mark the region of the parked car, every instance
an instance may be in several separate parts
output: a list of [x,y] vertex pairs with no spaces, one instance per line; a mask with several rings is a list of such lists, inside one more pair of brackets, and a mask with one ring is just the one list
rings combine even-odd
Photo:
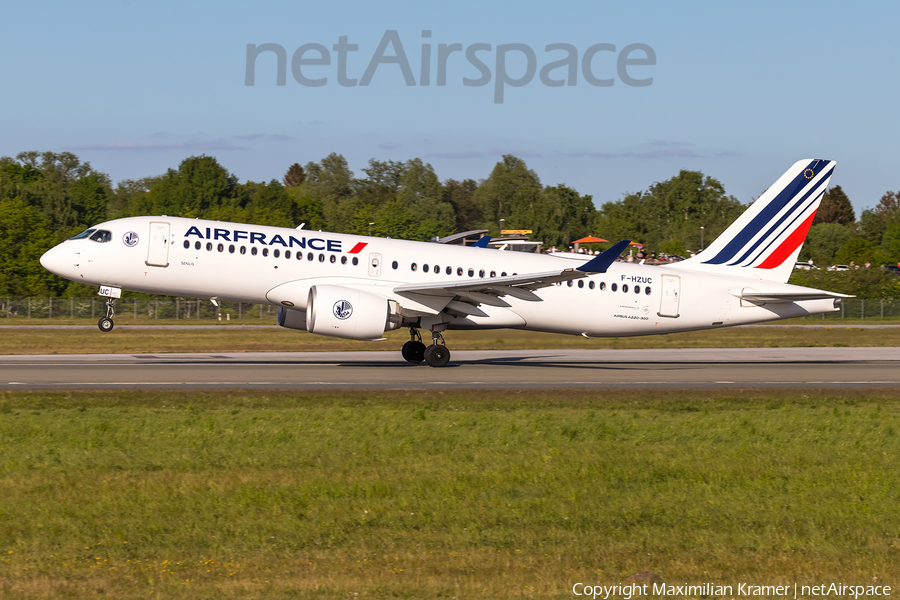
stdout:
[[818,267],[815,267],[814,265],[807,262],[796,262],[793,269],[804,270],[818,270]]
[[892,265],[887,265],[882,267],[882,269],[886,270],[896,275],[900,275],[900,266]]
[[847,271],[851,270],[849,266],[847,265],[837,264],[839,265],[834,265],[831,266],[826,270],[831,271]]

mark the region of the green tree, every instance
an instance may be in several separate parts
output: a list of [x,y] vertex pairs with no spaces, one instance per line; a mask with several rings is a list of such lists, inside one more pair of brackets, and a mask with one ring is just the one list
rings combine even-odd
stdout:
[[39,262],[40,256],[59,241],[53,231],[50,221],[35,207],[29,206],[20,198],[0,199],[0,280],[0,294],[23,296],[46,295],[59,292],[66,287],[64,281],[44,269]]
[[855,214],[849,198],[839,185],[826,191],[817,210],[813,221],[813,225],[824,223],[834,223],[842,225],[852,225],[855,221]]
[[443,195],[444,201],[450,203],[453,208],[456,219],[455,230],[461,232],[474,230],[481,227],[483,217],[474,200],[474,194],[478,185],[472,178],[461,181],[449,179],[443,183]]
[[495,227],[499,227],[500,218],[505,219],[505,228],[532,229],[536,224],[533,220],[533,206],[540,201],[542,188],[540,180],[535,172],[527,167],[524,161],[512,155],[504,155],[501,161],[496,164],[488,178],[480,184],[473,196],[473,201],[482,217],[481,227],[489,230],[496,231]]
[[145,200],[151,214],[193,217],[206,217],[215,209],[235,204],[237,193],[237,178],[220,165],[214,157],[204,155],[189,157],[181,162],[177,170],[169,169],[149,191]]
[[810,229],[798,259],[805,261],[811,258],[817,266],[821,268],[833,264],[835,257],[840,249],[854,236],[853,232],[849,227],[833,223],[824,223],[817,225],[813,225]]

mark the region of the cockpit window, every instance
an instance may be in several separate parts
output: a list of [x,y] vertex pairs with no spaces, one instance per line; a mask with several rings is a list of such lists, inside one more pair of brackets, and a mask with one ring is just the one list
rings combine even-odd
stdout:
[[70,238],[71,240],[82,239],[89,236],[90,235],[96,231],[96,229],[87,229]]
[[106,230],[97,230],[89,239],[93,241],[101,243],[105,243],[111,241],[112,237],[111,232]]

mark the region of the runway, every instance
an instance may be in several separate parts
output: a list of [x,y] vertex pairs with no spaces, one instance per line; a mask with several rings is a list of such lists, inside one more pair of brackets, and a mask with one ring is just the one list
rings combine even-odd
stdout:
[[330,389],[526,389],[563,388],[624,389],[795,388],[852,389],[900,386],[900,348],[764,348],[756,349],[551,350],[453,351],[450,366],[438,369],[403,362],[398,352],[340,352],[120,355],[25,355],[0,357],[0,390],[119,389],[209,389],[315,390]]

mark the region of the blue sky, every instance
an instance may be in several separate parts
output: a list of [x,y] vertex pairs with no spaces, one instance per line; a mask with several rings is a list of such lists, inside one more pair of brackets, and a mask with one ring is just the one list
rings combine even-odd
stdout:
[[[520,155],[548,186],[563,183],[592,196],[597,206],[691,169],[716,177],[743,203],[757,196],[797,159],[822,157],[840,162],[831,185],[841,184],[858,212],[876,204],[884,191],[900,189],[900,175],[893,163],[900,126],[895,105],[900,95],[897,72],[899,3],[876,2],[853,6],[848,3],[585,2],[556,5],[545,2],[362,3],[346,2],[145,2],[127,1],[18,3],[5,7],[0,60],[4,94],[0,114],[0,155],[13,156],[23,150],[72,151],[116,180],[159,174],[192,154],[211,154],[242,180],[280,179],[291,163],[319,160],[331,152],[342,153],[358,175],[370,158],[400,160],[419,157],[431,163],[441,178],[485,178],[503,153]],[[498,44],[524,43],[534,51],[537,71],[566,54],[544,50],[548,44],[571,44],[577,49],[579,65],[576,86],[547,87],[538,76],[522,87],[504,86],[504,103],[494,103]],[[302,44],[321,44],[331,51],[331,65],[301,67],[305,76],[329,79],[323,87],[306,87],[295,81],[288,63],[286,86],[276,86],[276,56],[270,52],[257,58],[255,86],[244,85],[247,44],[282,45],[289,59]],[[379,64],[369,86],[344,87],[338,83],[337,53],[331,49],[343,35],[360,49],[347,55],[347,77],[360,79],[388,30],[396,30],[417,83],[408,87],[397,64]],[[481,76],[460,51],[447,60],[447,86],[435,86],[437,45],[491,44],[491,50],[476,54],[492,71],[488,86],[464,86],[462,80]],[[633,78],[653,77],[652,86],[625,86],[616,69],[616,53],[635,42],[652,47],[657,64],[628,67]],[[585,50],[598,43],[614,44],[617,52],[597,52],[592,65],[596,78],[614,78],[612,87],[590,86],[579,67]],[[431,45],[431,86],[419,85],[422,43]],[[526,73],[525,55],[511,50],[505,69],[513,79]],[[550,76],[561,78],[567,69],[559,68]]]

